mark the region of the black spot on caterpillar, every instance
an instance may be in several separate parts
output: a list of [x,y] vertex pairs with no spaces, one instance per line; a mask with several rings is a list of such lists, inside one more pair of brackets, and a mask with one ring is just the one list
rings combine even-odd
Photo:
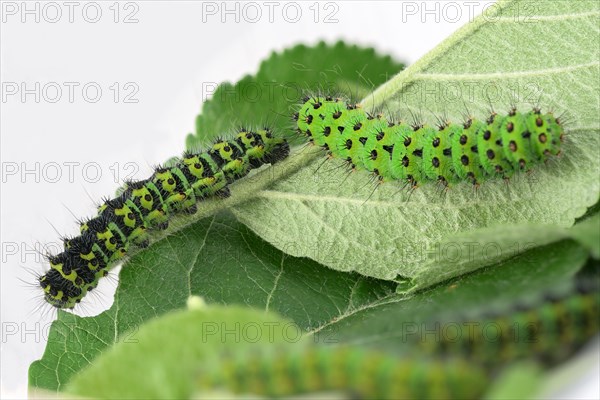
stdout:
[[232,353],[219,358],[219,369],[200,370],[197,381],[198,391],[215,390],[224,390],[238,394],[250,394],[271,397],[287,397],[293,395],[334,391],[342,392],[355,399],[440,399],[451,398],[470,399],[479,398],[484,391],[490,379],[482,369],[464,360],[454,359],[441,361],[415,358],[396,358],[372,351],[362,351],[355,348],[332,348],[316,346],[298,350],[283,347],[277,351],[257,351],[241,356]]
[[127,183],[118,197],[106,200],[98,209],[97,216],[80,224],[80,236],[64,239],[64,252],[49,258],[50,270],[38,280],[44,292],[45,300],[54,307],[72,309],[86,294],[97,286],[99,279],[107,274],[108,269],[124,257],[132,246],[144,247],[148,245],[148,231],[166,229],[172,216],[179,213],[196,213],[198,202],[211,197],[229,197],[228,184],[248,174],[251,170],[268,163],[274,163],[288,157],[289,145],[284,139],[276,138],[268,128],[254,132],[242,129],[233,140],[218,140],[208,151],[196,153],[187,152],[172,167],[158,167],[149,179]]
[[414,186],[426,181],[437,181],[446,186],[465,180],[477,185],[491,178],[497,177],[508,179],[517,171],[525,171],[553,156],[559,155],[564,132],[559,120],[550,113],[543,113],[537,108],[525,113],[513,109],[506,115],[491,114],[486,120],[470,118],[462,124],[444,123],[436,127],[425,124],[394,123],[380,115],[371,115],[356,104],[351,104],[338,98],[326,97],[310,97],[305,99],[299,110],[293,115],[298,133],[307,136],[311,142],[327,150],[329,155],[346,161],[354,168],[372,172],[381,180],[403,180]]

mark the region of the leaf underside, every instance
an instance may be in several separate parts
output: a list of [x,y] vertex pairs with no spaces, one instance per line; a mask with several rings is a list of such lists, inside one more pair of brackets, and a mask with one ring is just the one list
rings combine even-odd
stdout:
[[[490,107],[502,113],[513,105],[526,110],[536,104],[561,116],[567,129],[563,155],[507,182],[499,180],[485,182],[476,190],[467,182],[444,191],[440,185],[426,184],[410,192],[403,183],[393,182],[377,186],[371,176],[361,171],[349,173],[341,160],[325,160],[323,153],[294,174],[257,193],[258,199],[234,207],[234,214],[261,237],[292,255],[310,257],[334,270],[351,271],[386,280],[407,279],[409,289],[423,288],[460,274],[510,258],[526,249],[551,242],[598,200],[600,193],[600,158],[597,150],[600,144],[600,29],[597,21],[600,14],[600,4],[596,2],[564,2],[547,0],[539,2],[512,1],[502,2],[457,32],[430,53],[380,87],[363,101],[363,107],[398,115],[409,120],[416,115],[433,124],[441,117],[461,122],[468,113],[483,119],[488,116]],[[295,160],[309,156],[300,153]]]

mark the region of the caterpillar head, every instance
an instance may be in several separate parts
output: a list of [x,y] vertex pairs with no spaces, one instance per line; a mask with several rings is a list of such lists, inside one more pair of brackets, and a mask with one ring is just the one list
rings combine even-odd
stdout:
[[39,278],[39,283],[44,292],[44,298],[52,307],[63,309],[72,309],[79,304],[85,295],[96,287],[100,278],[107,275],[107,271],[100,271],[95,274],[94,282],[86,284],[79,288],[72,282],[63,278],[55,269],[50,269],[47,273]]
[[39,278],[39,282],[44,292],[44,297],[47,302],[54,307],[61,308],[72,309],[78,303],[79,303],[87,291],[84,291],[76,287],[74,283],[63,277],[59,270],[52,268],[44,275]]
[[73,309],[89,291],[93,290],[97,285],[100,278],[107,275],[107,271],[99,268],[97,263],[90,263],[90,259],[89,254],[82,254],[81,252],[86,246],[81,236],[72,240],[70,249],[55,256],[49,257],[50,270],[46,274],[39,277],[39,284],[43,291],[45,300],[54,307],[65,309]]

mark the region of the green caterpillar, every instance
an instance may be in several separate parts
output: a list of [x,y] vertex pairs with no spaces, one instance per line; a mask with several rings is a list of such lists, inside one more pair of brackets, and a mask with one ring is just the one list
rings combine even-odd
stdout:
[[522,358],[535,358],[544,363],[553,364],[563,360],[597,334],[600,329],[600,297],[597,284],[579,277],[572,289],[565,292],[546,292],[538,301],[528,304],[515,304],[510,310],[503,312],[488,313],[477,320],[460,318],[452,322],[446,321],[432,325],[423,326],[421,332],[407,333],[406,338],[415,343],[412,348],[421,354],[425,353],[440,356],[462,356],[484,365],[495,366]]
[[207,390],[224,390],[237,394],[250,394],[271,397],[287,397],[300,394],[339,391],[360,399],[472,399],[480,397],[489,383],[489,376],[480,368],[464,360],[456,359],[445,360],[399,359],[375,352],[362,351],[351,348],[331,348],[314,346],[303,350],[280,349],[281,351],[266,351],[250,353],[245,357],[233,354],[221,357],[218,369],[199,370],[196,388],[200,393]]
[[381,115],[372,115],[364,111],[361,106],[328,96],[328,97],[305,97],[300,108],[294,115],[298,132],[308,137],[311,142],[325,149],[330,156],[348,161],[352,168],[365,170],[374,174],[382,181],[399,180],[408,182],[414,187],[424,181],[437,181],[446,186],[466,180],[477,185],[493,177],[509,178],[517,171],[523,171],[560,153],[564,132],[559,120],[550,113],[543,114],[538,108],[522,114],[513,108],[508,114],[503,116],[493,113],[484,121],[470,117],[462,124],[442,123],[437,128],[424,124],[395,123]]
[[97,286],[99,279],[108,273],[108,269],[123,258],[132,246],[144,247],[149,245],[149,231],[167,229],[170,217],[178,213],[194,214],[197,210],[197,202],[210,197],[229,197],[228,184],[248,174],[251,170],[268,163],[274,163],[288,156],[290,147],[284,139],[276,138],[268,128],[254,132],[242,129],[233,140],[218,140],[208,151],[197,153],[187,152],[171,167],[158,167],[150,178],[142,181],[126,183],[120,195],[113,199],[108,199],[99,207],[97,216],[80,224],[80,236],[64,239],[64,252],[49,258],[50,270],[38,279],[46,301],[55,307],[72,309],[86,294]]

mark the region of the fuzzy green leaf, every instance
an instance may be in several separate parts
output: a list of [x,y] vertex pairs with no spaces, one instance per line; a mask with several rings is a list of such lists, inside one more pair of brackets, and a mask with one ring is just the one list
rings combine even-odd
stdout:
[[484,182],[476,191],[469,183],[458,184],[447,191],[434,184],[426,184],[411,192],[401,183],[387,183],[376,187],[371,176],[364,172],[348,173],[341,160],[326,161],[322,151],[306,151],[292,156],[292,161],[311,160],[308,165],[257,194],[258,199],[235,207],[235,215],[263,238],[292,255],[310,257],[334,269],[352,271],[382,279],[402,281],[401,290],[423,288],[444,280],[509,258],[529,248],[555,241],[563,228],[572,226],[576,218],[597,202],[600,194],[600,158],[597,150],[600,145],[600,30],[597,22],[600,15],[600,3],[593,1],[545,1],[502,1],[450,37],[430,53],[380,87],[363,101],[364,108],[418,114],[433,124],[441,114],[454,121],[463,120],[467,108],[474,116],[487,117],[491,103],[496,111],[508,110],[512,103],[524,109],[536,104],[564,115],[566,138],[563,155],[528,174],[520,174],[507,183],[500,180]]
[[203,379],[198,369],[208,370],[219,367],[219,357],[228,352],[234,354],[252,350],[260,346],[305,346],[308,342],[302,338],[300,329],[291,322],[274,314],[242,307],[205,306],[184,311],[173,312],[149,322],[127,340],[108,352],[89,368],[75,378],[68,386],[67,393],[104,398],[145,398],[181,399],[190,398],[194,392],[197,381]]
[[303,329],[313,329],[337,318],[348,308],[361,306],[393,294],[395,286],[389,282],[375,280],[355,274],[347,274],[324,268],[312,260],[290,257],[263,241],[229,215],[221,215],[203,220],[159,241],[134,257],[123,267],[113,306],[107,311],[94,318],[82,318],[66,312],[59,312],[59,319],[52,324],[46,351],[42,359],[33,363],[30,369],[30,385],[60,391],[73,375],[89,364],[99,353],[116,343],[133,339],[139,326],[148,320],[171,310],[184,307],[189,295],[199,295],[209,303],[240,304],[267,310],[274,310],[294,321]]
[[405,323],[417,323],[443,314],[485,310],[486,306],[507,307],[515,298],[543,290],[569,280],[581,267],[587,258],[589,252],[573,242],[562,242],[549,248],[534,249],[504,264],[409,298],[395,293],[393,283],[327,269],[308,259],[290,257],[259,238],[229,215],[220,215],[196,223],[152,245],[149,251],[138,253],[122,270],[114,304],[109,310],[95,317],[82,318],[62,311],[51,328],[47,347],[43,358],[30,366],[30,386],[54,390],[63,390],[66,384],[101,353],[117,343],[133,341],[140,326],[155,317],[184,307],[189,295],[201,296],[210,304],[240,304],[278,313],[312,335],[314,341],[326,345],[344,343],[369,345],[391,352],[403,352],[404,344],[398,327]]
[[382,56],[375,53],[374,49],[348,45],[341,41],[333,45],[321,42],[315,46],[298,45],[279,53],[274,53],[262,63],[257,74],[252,76],[248,75],[236,84],[224,83],[217,88],[211,98],[203,104],[201,113],[196,120],[196,132],[187,137],[186,144],[189,149],[201,147],[223,133],[240,126],[271,126],[279,135],[288,135],[291,131],[291,115],[293,108],[304,94],[319,91],[346,95],[360,99],[402,69],[404,65],[395,61],[389,56]]
[[[163,240],[154,245],[156,253],[161,255],[149,271],[147,255],[139,254],[122,273],[122,282],[112,309],[96,318],[79,318],[63,312],[52,328],[49,346],[43,359],[31,366],[31,382],[34,386],[62,390],[74,373],[82,369],[102,351],[114,344],[123,343],[134,351],[140,326],[153,317],[184,306],[188,292],[178,289],[187,286],[192,294],[203,296],[209,303],[244,304],[263,309],[276,311],[294,322],[298,327],[295,332],[309,331],[314,341],[326,345],[344,343],[372,346],[393,354],[406,350],[401,327],[457,312],[466,313],[508,306],[516,299],[530,295],[569,280],[585,261],[588,252],[574,243],[564,242],[551,248],[531,250],[513,261],[409,298],[394,293],[389,283],[324,269],[313,262],[286,256],[260,240],[237,222],[224,216],[197,224],[168,239]],[[155,362],[161,365],[180,360],[177,356],[189,341],[183,340],[179,343],[163,343],[165,357],[133,360],[125,358],[122,364]],[[193,384],[185,376],[175,380],[162,375],[153,382],[169,394]],[[202,256],[180,257],[181,252],[206,234]],[[149,394],[141,389],[155,390],[155,384],[141,387],[135,385],[120,393],[124,397],[136,389],[142,398]],[[213,316],[213,323],[239,311],[234,308],[224,308]],[[202,328],[191,329],[189,335],[201,337]],[[172,323],[173,329],[187,332],[185,326]],[[262,321],[261,313],[256,313],[250,322]],[[113,390],[124,390],[121,386]]]

